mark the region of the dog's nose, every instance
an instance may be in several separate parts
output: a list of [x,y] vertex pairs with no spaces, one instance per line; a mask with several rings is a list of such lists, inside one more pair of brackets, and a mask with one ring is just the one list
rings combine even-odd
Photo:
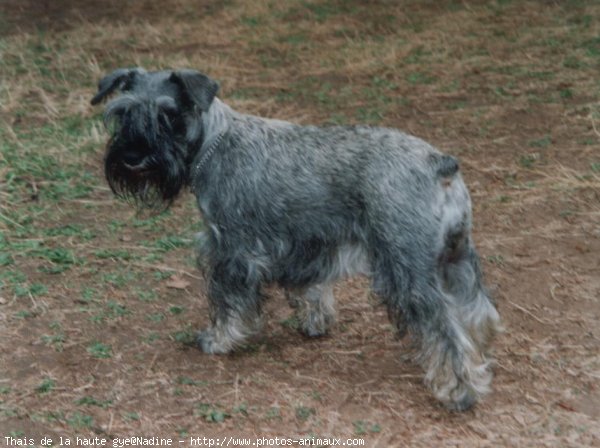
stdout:
[[145,157],[145,155],[138,153],[140,152],[131,151],[127,151],[122,155],[122,159],[123,163],[129,167],[134,167],[138,165],[142,164],[143,161]]
[[129,152],[124,154],[122,161],[126,169],[133,173],[141,173],[147,171],[150,160],[149,157],[145,156],[145,155],[133,152]]

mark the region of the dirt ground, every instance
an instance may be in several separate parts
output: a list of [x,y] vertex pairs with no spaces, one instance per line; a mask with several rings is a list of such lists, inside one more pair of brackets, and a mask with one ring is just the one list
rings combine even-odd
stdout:
[[[600,82],[600,1],[447,1],[369,0],[211,1],[207,0],[123,1],[7,1],[0,2],[0,446],[6,446],[6,436],[36,439],[95,435],[110,438],[131,436],[362,437],[372,447],[437,446],[600,446]],[[437,404],[422,383],[422,370],[405,358],[407,341],[397,339],[384,312],[368,294],[368,280],[359,277],[336,285],[339,319],[329,337],[308,340],[297,332],[292,314],[278,288],[269,288],[264,331],[237,354],[209,357],[189,344],[195,331],[209,324],[203,280],[194,268],[190,239],[203,225],[188,193],[165,215],[142,218],[112,196],[101,174],[105,135],[99,110],[88,105],[100,76],[119,66],[151,67],[192,67],[221,81],[220,98],[240,111],[304,123],[333,124],[365,123],[401,128],[458,157],[473,199],[476,244],[482,258],[487,284],[498,305],[505,330],[496,340],[493,392],[468,413],[450,413]]]

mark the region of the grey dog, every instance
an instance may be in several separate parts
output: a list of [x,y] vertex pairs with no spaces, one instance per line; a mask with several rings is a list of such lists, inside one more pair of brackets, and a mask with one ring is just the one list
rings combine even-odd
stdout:
[[194,70],[148,72],[140,68],[118,69],[101,80],[92,104],[97,104],[114,91],[121,93],[106,105],[105,120],[112,132],[105,158],[105,176],[116,195],[130,199],[137,207],[167,208],[185,185],[192,188],[208,231],[199,237],[199,258],[207,279],[212,326],[198,335],[198,344],[207,353],[228,353],[260,328],[263,284],[277,284],[284,288],[297,309],[303,331],[309,336],[325,335],[335,318],[332,283],[340,277],[360,272],[370,275],[373,290],[388,308],[390,319],[401,333],[409,332],[417,347],[416,360],[425,368],[425,380],[437,399],[453,410],[466,410],[488,391],[492,376],[488,349],[500,318],[482,283],[480,264],[471,238],[471,203],[456,160],[421,140],[394,129],[363,126],[333,127],[305,126],[238,113],[216,98],[219,83]]

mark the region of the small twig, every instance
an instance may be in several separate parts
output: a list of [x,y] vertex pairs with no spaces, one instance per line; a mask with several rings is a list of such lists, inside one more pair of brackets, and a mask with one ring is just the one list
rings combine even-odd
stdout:
[[234,381],[235,387],[235,404],[236,408],[238,406],[239,390],[239,374],[236,374],[235,383]]
[[325,354],[331,354],[350,355],[359,355],[363,353],[363,351],[361,350],[352,350],[348,351],[338,350],[326,350],[328,351],[323,351],[320,353]]
[[156,361],[158,356],[158,352],[156,352],[153,357],[151,361],[146,370],[146,376],[148,376]]
[[22,229],[25,227],[22,225],[12,220],[4,215],[0,213],[0,219],[4,220]]
[[555,294],[555,290],[557,287],[561,287],[562,286],[558,283],[554,283],[549,289],[550,294],[553,300],[554,300],[560,303],[564,303],[563,301],[557,298]]
[[114,414],[111,410],[110,415],[110,417],[108,426],[106,431],[109,435],[110,434],[113,426],[114,416]]
[[508,303],[510,304],[519,310],[523,312],[542,324],[547,325],[551,324],[551,322],[545,321],[539,318],[533,313],[525,308],[509,300]]
[[162,271],[167,271],[179,273],[183,274],[195,279],[202,280],[203,277],[192,274],[182,269],[178,269],[163,265],[155,265],[143,263],[132,262],[131,265],[144,268],[148,268],[157,270]]
[[315,382],[323,383],[324,384],[328,384],[328,381],[318,378],[308,376],[304,375],[300,375],[298,371],[296,371],[296,378],[303,379]]
[[589,116],[592,126],[594,133],[599,137],[600,137],[600,133],[596,127],[595,121],[594,120],[592,112],[591,114],[590,112]]

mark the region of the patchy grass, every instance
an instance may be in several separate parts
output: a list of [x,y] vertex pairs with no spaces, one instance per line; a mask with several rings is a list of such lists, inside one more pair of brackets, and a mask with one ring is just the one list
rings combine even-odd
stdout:
[[[375,446],[429,446],[444,443],[462,446],[597,446],[599,347],[600,290],[597,280],[598,227],[600,184],[600,87],[598,83],[600,4],[574,0],[544,4],[531,1],[450,2],[329,0],[229,1],[104,2],[102,11],[87,1],[74,6],[59,0],[43,6],[9,0],[0,5],[0,364],[0,435],[39,437],[92,432],[114,438],[129,435],[310,435],[364,437]],[[192,198],[186,194],[168,212],[152,217],[136,215],[127,205],[113,199],[102,176],[102,153],[106,138],[99,111],[88,104],[100,76],[118,66],[192,67],[204,70],[222,83],[221,97],[239,111],[308,123],[349,125],[357,122],[403,128],[460,157],[462,169],[473,196],[476,238],[490,287],[508,329],[497,341],[495,391],[473,412],[453,416],[437,406],[422,385],[420,369],[400,358],[408,348],[394,337],[383,311],[366,300],[367,282],[359,278],[336,286],[340,320],[329,337],[307,341],[279,291],[269,288],[264,332],[236,354],[225,357],[204,356],[194,346],[196,331],[209,323],[203,280],[195,268],[191,248],[194,234],[203,228]]]

